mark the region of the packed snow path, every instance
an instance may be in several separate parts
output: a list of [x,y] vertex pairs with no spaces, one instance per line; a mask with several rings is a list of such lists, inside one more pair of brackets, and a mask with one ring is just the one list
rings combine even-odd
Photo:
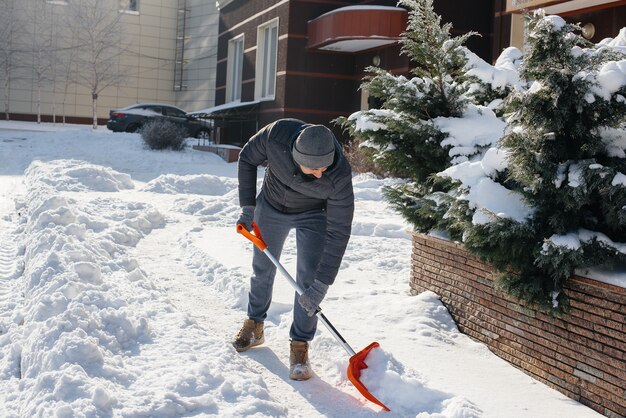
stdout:
[[[410,297],[408,289],[411,244],[404,222],[382,201],[381,188],[392,181],[361,175],[354,178],[356,206],[353,234],[338,277],[322,306],[325,313],[356,351],[377,340],[382,346],[368,357],[369,367],[362,376],[367,387],[393,409],[388,414],[363,399],[345,378],[348,356],[322,325],[309,353],[316,376],[306,383],[288,380],[288,338],[294,290],[279,276],[276,280],[274,299],[266,323],[266,344],[239,355],[229,344],[245,317],[252,246],[233,230],[238,214],[236,164],[226,164],[215,155],[187,150],[179,153],[145,151],[135,134],[112,135],[86,129],[45,134],[0,132],[0,402],[0,416],[171,417],[195,416],[336,417],[406,416],[448,418],[491,417],[598,417],[593,411],[532,380],[459,333],[445,308],[432,292]],[[290,272],[296,269],[293,236],[289,237],[281,261]]]
[[[186,227],[199,223],[191,215],[181,215],[167,222],[165,228],[154,231],[137,246],[137,259],[148,275],[158,282],[162,293],[170,298],[172,305],[192,319],[204,333],[204,337],[198,335],[194,339],[194,345],[200,349],[198,357],[212,356],[209,344],[200,342],[208,336],[218,336],[226,343],[233,337],[242,321],[242,311],[234,310],[225,305],[225,298],[213,290],[187,267],[197,259],[205,258],[219,265],[215,257],[220,255],[220,240],[210,238],[211,230],[201,230],[202,235],[208,234],[208,241],[216,241],[211,249],[218,252],[188,254],[186,248],[172,247],[172,241],[182,241],[189,232]],[[318,379],[312,388],[307,388],[304,382],[293,382],[288,379],[288,353],[286,340],[275,341],[273,327],[268,323],[265,345],[241,355],[245,366],[260,375],[267,386],[272,388],[272,395],[278,403],[284,407],[281,415],[309,417],[317,415],[321,412],[303,395],[310,391],[322,393],[329,388]],[[237,267],[231,266],[234,270],[233,276],[238,276]],[[335,409],[331,411],[325,411],[325,415],[336,413]],[[179,358],[173,358],[174,366],[179,363]],[[234,228],[230,228],[230,233],[234,233]]]

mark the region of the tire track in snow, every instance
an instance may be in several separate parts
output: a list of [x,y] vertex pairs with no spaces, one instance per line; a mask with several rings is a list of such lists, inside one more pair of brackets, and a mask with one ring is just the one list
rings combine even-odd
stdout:
[[13,344],[11,331],[19,326],[21,319],[21,308],[24,304],[24,297],[21,290],[21,277],[24,269],[23,262],[23,257],[20,251],[16,233],[19,215],[15,205],[16,199],[24,191],[23,176],[14,174],[23,172],[23,168],[19,167],[20,158],[10,158],[3,161],[3,165],[0,169],[0,229],[0,373],[6,381],[4,387],[8,390],[0,392],[0,416],[7,416],[15,411],[8,410],[6,397],[19,390],[20,362],[19,345]]
[[11,318],[18,305],[23,305],[23,295],[19,288],[19,280],[17,280],[23,273],[23,258],[19,253],[18,245],[15,236],[7,231],[11,227],[4,222],[0,222],[2,232],[0,232],[0,335],[5,334],[10,326]]
[[[13,225],[0,219],[0,258],[0,371],[5,379],[10,377],[11,382],[4,387],[13,387],[17,392],[20,373],[20,361],[19,354],[13,349],[12,338],[8,331],[20,326],[21,316],[21,308],[24,304],[24,296],[21,290],[21,280],[19,280],[23,273],[23,257],[20,253],[16,237],[8,231],[13,229]],[[5,410],[5,397],[9,393],[0,393],[0,416],[8,416],[10,411]]]
[[[24,186],[22,182],[22,176],[3,176],[3,180],[0,184],[0,336],[7,333],[12,315],[18,305],[23,305],[23,295],[19,287],[19,278],[23,273],[24,267],[22,254],[20,254],[16,232],[19,220],[19,211],[15,206],[17,197],[23,192]],[[3,171],[10,172],[10,168],[8,164]]]

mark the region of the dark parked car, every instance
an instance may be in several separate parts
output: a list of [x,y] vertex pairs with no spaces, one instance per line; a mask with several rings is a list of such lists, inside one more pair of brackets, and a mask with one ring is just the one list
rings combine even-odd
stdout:
[[164,104],[152,103],[140,103],[123,108],[111,110],[107,124],[108,129],[115,132],[136,132],[146,123],[152,119],[158,118],[171,121],[187,129],[188,135],[192,137],[204,139],[210,139],[211,127],[210,122],[204,121],[197,118],[174,106]]

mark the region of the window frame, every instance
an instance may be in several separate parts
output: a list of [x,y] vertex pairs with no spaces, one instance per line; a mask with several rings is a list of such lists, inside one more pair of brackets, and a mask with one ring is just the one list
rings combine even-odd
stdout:
[[226,90],[226,103],[241,100],[243,76],[243,68],[245,41],[244,33],[234,37],[228,41],[227,71]]
[[[119,0],[119,13],[134,14],[139,14],[140,3],[139,0]],[[131,6],[132,3],[134,3],[134,7],[132,9]]]
[[[278,46],[279,42],[279,18],[277,17],[257,27],[257,46],[256,63],[255,86],[255,100],[271,100],[275,99],[276,90]],[[269,30],[270,37],[272,29],[275,29],[275,38],[273,39],[267,36]],[[266,45],[270,41],[270,46]]]

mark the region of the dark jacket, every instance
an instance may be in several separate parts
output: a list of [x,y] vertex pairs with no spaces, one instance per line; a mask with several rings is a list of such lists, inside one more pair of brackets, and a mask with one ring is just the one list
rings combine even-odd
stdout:
[[257,166],[267,162],[262,189],[263,197],[277,210],[286,213],[298,213],[315,209],[325,209],[327,213],[327,222],[326,241],[319,267],[314,278],[329,285],[334,282],[350,236],[354,209],[354,200],[351,167],[344,156],[339,143],[335,139],[335,161],[323,174],[320,179],[314,179],[302,173],[299,167],[292,158],[292,146],[301,130],[308,125],[297,119],[282,119],[264,127],[250,139],[240,152],[238,168],[240,206],[256,205],[256,192]]

